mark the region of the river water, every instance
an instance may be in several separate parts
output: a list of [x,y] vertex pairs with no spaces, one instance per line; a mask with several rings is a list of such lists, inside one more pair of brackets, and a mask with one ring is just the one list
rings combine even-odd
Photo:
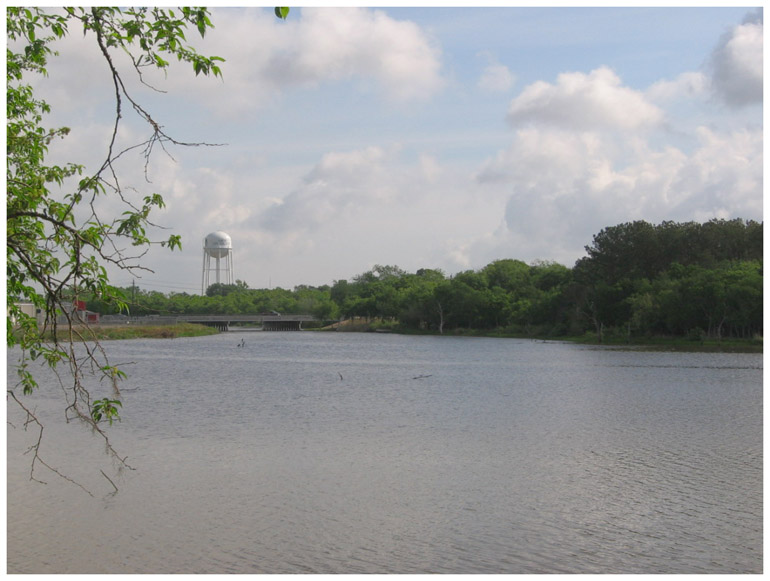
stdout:
[[[100,472],[113,475],[99,440],[76,424],[64,425],[56,383],[25,400],[47,423],[42,447],[51,463],[90,490],[94,496],[38,467],[35,474],[45,485],[29,481],[29,456],[21,454],[33,439],[13,401],[8,403],[8,458],[7,556],[9,573],[760,573],[763,567],[762,488],[762,355],[749,354],[664,353],[506,339],[401,336],[385,334],[233,332],[201,338],[109,342],[107,346],[114,362],[125,364],[122,420],[110,429],[112,442],[133,468],[113,477],[118,494]],[[14,352],[10,352],[8,378],[13,383]]]

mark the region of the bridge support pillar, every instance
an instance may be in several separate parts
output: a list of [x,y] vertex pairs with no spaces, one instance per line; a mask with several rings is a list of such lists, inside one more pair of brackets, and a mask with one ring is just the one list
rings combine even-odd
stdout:
[[301,331],[301,321],[263,321],[263,325],[262,329],[265,331]]
[[200,322],[199,324],[215,328],[221,332],[225,332],[229,330],[229,322],[225,322],[215,321],[213,322],[209,321],[207,322]]
[[220,331],[224,332],[229,331],[230,324],[249,323],[262,323],[263,330],[274,331],[302,331],[302,321],[313,321],[316,319],[309,315],[291,315],[281,316],[277,314],[263,315],[223,315],[181,315],[174,318],[175,322],[188,322],[206,325],[215,328]]

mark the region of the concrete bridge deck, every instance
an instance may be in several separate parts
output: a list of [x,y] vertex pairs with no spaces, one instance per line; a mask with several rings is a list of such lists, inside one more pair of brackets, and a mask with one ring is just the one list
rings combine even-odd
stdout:
[[227,331],[232,324],[239,323],[261,323],[264,331],[298,331],[302,330],[302,323],[314,321],[317,319],[310,315],[181,315],[176,317],[177,322],[187,322],[200,324],[215,327],[222,331]]
[[171,325],[184,322],[201,324],[214,327],[222,331],[228,331],[232,325],[240,323],[261,323],[263,331],[297,331],[302,330],[302,323],[318,320],[310,315],[154,315],[134,317],[128,317],[120,315],[106,315],[101,318],[101,324],[124,324],[128,323],[150,325]]

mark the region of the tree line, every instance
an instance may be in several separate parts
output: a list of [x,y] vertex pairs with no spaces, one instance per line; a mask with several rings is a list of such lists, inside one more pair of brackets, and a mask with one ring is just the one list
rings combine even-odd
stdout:
[[[705,223],[668,221],[655,225],[640,220],[605,228],[595,235],[584,256],[572,268],[553,262],[539,261],[529,264],[517,259],[498,259],[478,270],[467,270],[448,277],[439,269],[420,269],[412,274],[392,265],[378,265],[352,278],[317,287],[302,285],[292,289],[250,289],[242,280],[233,285],[215,284],[208,288],[206,296],[123,288],[132,315],[163,314],[256,314],[273,311],[288,314],[311,314],[321,320],[330,321],[359,317],[405,331],[461,332],[468,330],[538,337],[580,336],[592,332],[600,342],[609,335],[629,337],[674,336],[695,339],[736,337],[749,338],[763,334],[762,222],[715,219]],[[93,297],[87,308],[105,314],[116,311],[111,305]]]

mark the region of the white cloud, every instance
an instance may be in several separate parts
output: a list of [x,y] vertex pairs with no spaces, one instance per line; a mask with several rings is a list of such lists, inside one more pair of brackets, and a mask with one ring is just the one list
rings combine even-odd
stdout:
[[[305,8],[287,21],[279,21],[269,12],[260,10],[216,9],[213,16],[216,27],[206,38],[201,51],[222,56],[228,60],[223,66],[225,85],[211,87],[226,104],[227,112],[250,110],[270,102],[284,90],[294,87],[313,87],[322,83],[353,80],[364,90],[370,91],[373,87],[388,98],[397,101],[423,100],[433,95],[444,86],[441,70],[441,50],[414,22],[394,20],[382,11],[360,8]],[[233,50],[232,38],[239,38],[237,51]]]
[[727,104],[733,106],[743,106],[763,102],[763,23],[762,8],[756,12],[749,14],[742,24],[735,27],[723,36],[711,55],[710,64],[713,88],[716,95]]
[[418,159],[422,173],[422,178],[428,183],[435,183],[439,178],[442,172],[442,169],[438,160],[433,156],[425,154],[421,154]]
[[333,9],[304,9],[291,48],[275,58],[272,64],[279,64],[279,68],[271,67],[271,73],[281,78],[301,79],[301,82],[314,82],[326,79],[344,79],[354,76],[373,77],[390,97],[399,100],[422,99],[434,94],[443,84],[440,74],[440,51],[413,22],[393,20],[382,11],[356,8],[337,8]]
[[[667,66],[676,72],[641,92],[624,84],[626,72],[594,67],[593,55],[574,62],[587,68],[528,85],[511,101],[507,117],[514,129],[508,148],[506,130],[479,113],[479,103],[459,91],[426,107],[383,109],[383,99],[416,100],[433,96],[444,87],[442,58],[457,78],[472,79],[481,90],[509,90],[515,81],[511,71],[480,49],[490,43],[434,27],[446,49],[445,55],[425,28],[372,9],[303,9],[281,22],[267,9],[213,9],[214,30],[194,43],[203,54],[225,56],[224,80],[196,77],[186,64],[173,63],[167,79],[154,78],[164,96],[136,86],[137,97],[175,137],[232,143],[228,148],[170,148],[174,162],[157,149],[150,164],[152,185],[144,184],[143,160],[137,151],[121,159],[121,181],[142,195],[155,190],[166,198],[167,209],[153,214],[154,221],[184,236],[182,253],[153,248],[146,258],[160,278],[200,287],[201,241],[207,232],[222,229],[234,238],[236,276],[255,286],[290,284],[321,284],[360,273],[376,264],[395,264],[412,271],[424,266],[449,271],[481,267],[496,258],[545,259],[571,264],[599,229],[628,220],[707,220],[716,216],[762,219],[762,124],[760,108],[714,107],[705,97],[714,89],[731,105],[761,103],[761,20],[747,20],[722,39],[703,73]],[[105,65],[91,38],[73,34],[57,47],[62,53],[44,84],[57,118],[50,123],[74,128],[68,139],[51,145],[51,162],[102,163],[115,106]],[[136,144],[148,136],[127,108],[121,143]],[[483,22],[507,40],[510,32],[487,20]],[[460,54],[487,57],[481,64],[456,58]],[[119,212],[117,200],[104,198],[105,209]],[[504,54],[522,50],[515,42]],[[216,117],[228,114],[232,124]]]
[[513,86],[516,79],[512,72],[504,65],[497,63],[490,63],[484,69],[478,83],[479,88],[486,91],[493,92],[508,92]]
[[762,187],[763,181],[763,136],[761,130],[744,130],[727,133],[720,133],[705,127],[699,127],[697,134],[699,146],[682,166],[672,180],[670,190],[678,195],[676,206],[672,208],[672,214],[698,220],[707,220],[713,217],[740,217],[761,219],[763,207]]
[[709,84],[709,80],[705,74],[698,72],[687,72],[679,75],[673,80],[662,80],[655,83],[644,93],[651,100],[657,102],[663,102],[672,101],[678,99],[688,99],[697,97],[704,94],[708,88]]
[[332,152],[324,155],[320,162],[305,176],[301,185],[277,204],[268,209],[260,218],[260,225],[268,230],[277,231],[314,229],[359,210],[366,205],[388,200],[393,191],[386,176],[387,153],[380,147],[370,147],[363,150],[341,153]]
[[[270,10],[251,8],[217,8],[212,10],[213,27],[202,40],[194,31],[188,31],[188,39],[200,54],[225,58],[221,66],[223,78],[196,76],[189,64],[172,60],[167,71],[145,70],[145,82],[170,95],[186,95],[218,116],[242,119],[244,115],[280,103],[284,91],[299,88],[313,88],[326,83],[353,82],[358,90],[381,95],[394,102],[424,101],[444,88],[440,45],[415,23],[392,18],[382,11],[365,8],[303,8],[286,21],[279,21]],[[92,37],[74,33],[56,44],[62,56],[57,59],[46,89],[48,96],[60,111],[88,109],[94,103],[110,102],[111,94],[109,73]],[[123,80],[144,105],[152,98],[159,103],[172,100],[138,83],[122,53],[115,51],[113,57],[123,64]]]
[[670,146],[656,149],[640,138],[629,142],[596,133],[575,133],[549,128],[531,128],[518,131],[510,148],[500,152],[483,166],[476,178],[492,188],[508,188],[508,200],[501,226],[492,237],[481,235],[468,251],[480,261],[507,255],[527,260],[538,258],[559,260],[568,265],[582,254],[582,248],[602,227],[642,218],[655,223],[663,220],[704,221],[716,217],[762,218],[763,142],[761,130],[722,133],[701,127],[697,132],[698,145],[690,154]]
[[249,239],[251,247],[260,247],[259,263],[276,264],[275,272],[288,263],[303,270],[309,281],[346,278],[372,267],[375,263],[396,264],[410,271],[423,267],[442,268],[449,272],[466,266],[458,249],[467,241],[473,241],[478,232],[496,228],[504,207],[505,196],[498,192],[479,192],[468,171],[454,164],[446,165],[430,154],[406,155],[400,147],[371,146],[357,150],[327,153],[319,161],[284,198],[253,214],[251,218],[228,231],[234,240]]
[[529,85],[510,104],[507,119],[514,127],[530,123],[546,124],[567,129],[584,130],[627,130],[632,131],[655,126],[663,121],[663,111],[647,101],[642,93],[621,85],[621,79],[608,67],[601,67],[587,74],[576,72],[559,74],[556,85],[541,81]]

